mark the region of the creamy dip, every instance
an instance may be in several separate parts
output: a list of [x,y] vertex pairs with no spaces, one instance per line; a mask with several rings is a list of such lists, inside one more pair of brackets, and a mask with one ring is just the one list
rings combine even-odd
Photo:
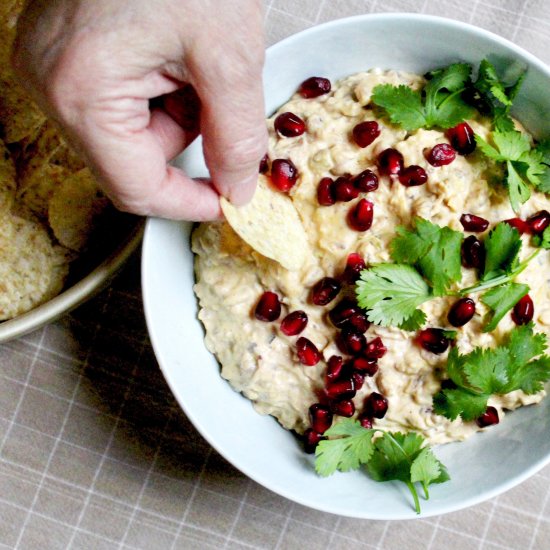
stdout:
[[[368,264],[391,261],[388,248],[398,225],[408,226],[416,215],[463,232],[459,219],[463,213],[473,213],[494,223],[517,216],[510,207],[506,189],[497,183],[503,174],[479,153],[457,157],[451,164],[435,168],[425,160],[424,151],[448,140],[440,130],[420,130],[410,133],[378,117],[368,106],[373,88],[380,83],[405,84],[417,89],[425,83],[421,76],[393,71],[373,70],[348,77],[333,86],[331,93],[307,100],[297,94],[268,120],[270,158],[292,159],[300,175],[289,194],[306,230],[313,255],[299,271],[289,271],[254,251],[224,222],[201,224],[193,233],[192,248],[196,255],[196,293],[200,302],[199,317],[206,329],[205,345],[220,360],[222,376],[236,389],[250,399],[258,413],[274,415],[284,427],[302,433],[309,427],[308,410],[323,391],[327,358],[341,354],[334,341],[338,332],[327,319],[327,312],[338,302],[338,298],[324,308],[310,303],[311,287],[323,277],[341,275],[349,253],[359,252]],[[389,406],[385,417],[374,424],[383,429],[420,432],[431,444],[462,440],[480,429],[475,422],[451,421],[432,412],[432,399],[441,387],[447,356],[430,353],[415,343],[415,333],[371,325],[366,334],[368,340],[380,336],[389,351],[379,360],[378,374],[368,378],[353,400],[359,412],[367,395],[376,390],[387,398]],[[374,222],[370,230],[358,233],[348,226],[345,216],[354,202],[340,202],[328,207],[318,205],[316,188],[320,179],[376,169],[376,156],[389,146],[402,152],[406,165],[419,165],[427,171],[428,181],[422,186],[406,187],[381,175],[379,189],[364,196],[374,203]],[[535,304],[534,330],[550,336],[550,255],[543,251],[516,280],[528,284]],[[461,353],[468,353],[476,346],[495,347],[515,325],[508,313],[491,334],[480,331],[487,309],[475,294],[475,318],[458,330],[457,345]],[[322,351],[323,359],[315,366],[304,366],[296,359],[296,337],[287,337],[279,330],[280,321],[289,311],[304,310],[310,319],[303,333]],[[284,307],[279,321],[268,323],[258,321],[253,314],[258,299],[266,289],[278,293]],[[273,127],[276,114],[290,111],[305,120],[307,131],[297,138],[280,137]],[[453,298],[437,298],[421,306],[427,315],[427,327],[451,328],[446,317]],[[365,120],[378,120],[381,135],[367,148],[359,148],[350,137],[354,126]],[[517,391],[488,401],[500,412],[541,401],[544,392],[529,396]],[[550,206],[548,197],[535,191],[521,210],[522,219]],[[477,134],[488,137],[490,122],[478,117],[467,121]],[[464,269],[460,288],[476,284],[476,270]],[[534,251],[526,235],[523,242],[522,258]]]

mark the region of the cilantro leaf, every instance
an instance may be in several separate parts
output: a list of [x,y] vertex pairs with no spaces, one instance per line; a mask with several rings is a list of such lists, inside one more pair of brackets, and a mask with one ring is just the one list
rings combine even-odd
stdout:
[[543,140],[536,146],[535,150],[539,155],[540,166],[541,172],[538,177],[538,181],[536,184],[538,190],[544,193],[550,193],[550,138]]
[[550,226],[543,231],[542,235],[538,235],[534,237],[534,244],[539,247],[545,249],[550,249]]
[[507,160],[507,184],[511,206],[515,213],[519,212],[521,205],[527,201],[531,196],[531,192],[529,186],[517,171],[517,164]]
[[520,159],[524,153],[530,151],[530,143],[527,135],[518,131],[508,131],[506,132],[498,131],[493,132],[493,140],[501,156],[508,161],[516,161]]
[[519,300],[529,292],[529,285],[510,282],[509,283],[499,286],[493,288],[487,292],[481,297],[481,301],[485,304],[493,311],[488,317],[488,321],[483,328],[483,332],[492,332],[506,313],[514,307]]
[[324,477],[332,474],[337,470],[344,472],[357,469],[363,464],[369,461],[374,450],[372,442],[374,431],[363,428],[359,422],[350,420],[337,423],[327,430],[324,435],[331,438],[341,436],[335,439],[329,439],[320,441],[316,448],[316,461],[315,465],[317,473]]
[[428,486],[432,483],[442,483],[450,479],[447,469],[435,456],[432,450],[428,447],[424,447],[412,462],[410,471],[412,483],[420,482],[424,488],[425,498],[429,498]]
[[453,388],[451,389],[445,389],[436,394],[433,398],[433,409],[436,414],[442,415],[451,420],[454,420],[460,416],[466,421],[474,420],[485,412],[489,396],[482,394],[476,394],[462,388]]
[[443,69],[430,73],[430,79],[426,85],[423,94],[403,85],[395,86],[387,84],[374,87],[371,102],[385,110],[391,122],[398,124],[408,131],[413,131],[422,127],[431,128],[436,126],[445,129],[450,128],[473,115],[473,109],[462,99],[461,94],[469,81],[471,66],[464,63],[455,63]]
[[544,192],[550,192],[550,169],[544,160],[546,156],[545,150],[533,149],[528,136],[522,132],[513,129],[503,130],[497,128],[492,135],[494,147],[478,135],[476,135],[476,142],[480,151],[486,156],[496,162],[505,163],[506,171],[506,185],[508,189],[511,205],[515,212],[519,211],[521,204],[525,203],[531,196],[531,185]]
[[416,512],[420,513],[420,505],[418,495],[411,477],[411,469],[413,461],[418,457],[422,449],[423,439],[420,435],[413,433],[403,434],[399,432],[393,433],[383,432],[383,436],[375,439],[374,443],[376,451],[367,465],[367,469],[371,477],[377,481],[385,481],[398,480],[404,482],[407,486],[412,494],[415,505]]
[[422,103],[421,94],[404,85],[394,86],[387,84],[385,85],[379,85],[374,88],[371,101],[386,111],[391,122],[399,125],[408,131],[414,131],[426,125],[426,120]]
[[409,331],[413,332],[419,330],[426,322],[427,318],[426,313],[419,309],[416,309],[412,315],[399,324],[399,328],[402,330]]
[[536,359],[521,367],[518,367],[514,374],[514,378],[511,382],[511,387],[516,387],[528,394],[534,394],[544,389],[544,382],[550,379],[550,357],[544,355],[543,357]]
[[476,393],[488,395],[495,393],[499,393],[509,382],[509,378],[507,366],[509,359],[508,351],[506,348],[486,349],[477,348],[477,352],[468,357],[463,363],[464,373],[470,386],[476,388]]
[[464,63],[456,63],[444,68],[430,73],[431,78],[425,88],[425,109],[428,128],[436,126],[446,129],[453,127],[472,115],[473,109],[462,99],[461,95],[470,79],[471,65]]
[[362,272],[356,287],[356,293],[360,307],[366,310],[369,321],[384,326],[398,326],[416,314],[416,307],[433,297],[430,289],[420,274],[411,266],[404,264],[378,264]]
[[507,223],[499,223],[490,232],[485,240],[485,248],[486,254],[483,272],[482,281],[486,281],[490,279],[506,273],[511,273],[517,264],[517,260],[522,244],[520,235],[518,230]]
[[450,479],[446,468],[435,456],[429,447],[424,446],[425,440],[421,435],[413,433],[403,434],[363,428],[357,420],[343,418],[324,433],[329,439],[323,440],[317,445],[315,467],[318,475],[327,476],[338,470],[344,472],[360,468],[363,464],[373,479],[380,482],[394,480],[403,481],[410,490],[414,500],[416,513],[420,513],[420,505],[415,483],[420,482],[424,489],[425,498],[429,498],[428,487],[431,483],[440,483]]
[[513,362],[513,369],[525,364],[531,359],[544,353],[547,347],[546,336],[542,333],[533,333],[533,327],[531,323],[527,325],[519,326],[511,332],[509,339],[509,348],[511,352],[511,358]]
[[508,84],[500,79],[494,66],[486,59],[480,62],[477,78],[473,85],[474,95],[477,103],[482,105],[482,113],[492,115],[495,123],[495,127],[501,130],[514,130],[514,124],[509,114],[509,112],[515,98],[519,92],[525,77],[525,71],[520,75],[515,82]]
[[422,218],[415,218],[414,223],[415,227],[412,232],[401,227],[397,229],[398,236],[391,242],[391,251],[392,259],[399,263],[407,263],[417,266],[426,279],[432,284],[434,296],[444,296],[451,284],[461,279],[461,246],[463,238],[463,233],[455,231],[447,227],[441,227]]
[[545,333],[533,333],[533,324],[517,327],[510,333],[507,342],[494,348],[476,348],[470,354],[460,355],[455,347],[450,353],[447,368],[448,373],[457,388],[440,390],[433,398],[434,411],[452,420],[460,416],[466,421],[473,420],[485,412],[489,397],[494,394],[502,395],[517,390],[522,390],[527,393],[534,393],[543,389],[543,383],[550,379],[550,357],[542,355],[547,347]]

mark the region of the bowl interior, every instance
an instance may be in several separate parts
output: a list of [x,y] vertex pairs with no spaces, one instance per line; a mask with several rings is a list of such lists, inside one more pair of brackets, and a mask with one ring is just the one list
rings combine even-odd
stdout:
[[[203,345],[203,329],[196,317],[197,305],[193,290],[193,259],[189,247],[191,224],[152,219],[147,223],[143,251],[143,285],[145,312],[153,346],[166,379],[183,409],[204,437],[227,459],[243,472],[271,490],[307,506],[342,515],[374,519],[403,519],[416,517],[406,488],[394,483],[376,483],[360,472],[335,475],[323,480],[314,474],[312,457],[304,455],[293,436],[281,428],[274,419],[257,414],[248,400],[235,392],[219,375],[219,365]],[[373,67],[401,69],[419,73],[460,60],[476,64],[487,56],[502,70],[514,72],[527,67],[528,74],[514,113],[539,137],[547,130],[541,113],[550,111],[550,98],[545,92],[550,81],[550,73],[541,62],[503,39],[470,26],[433,17],[404,15],[370,15],[332,22],[295,35],[268,49],[264,76],[267,113],[271,112],[288,99],[301,81],[313,74],[333,79]],[[539,406],[525,408],[507,416],[503,423],[463,443],[441,446],[435,451],[449,469],[452,481],[431,488],[431,500],[421,502],[424,517],[453,511],[484,500],[510,488],[534,473],[550,460],[550,402],[549,398]],[[206,174],[199,143],[195,143],[178,161],[193,176]]]

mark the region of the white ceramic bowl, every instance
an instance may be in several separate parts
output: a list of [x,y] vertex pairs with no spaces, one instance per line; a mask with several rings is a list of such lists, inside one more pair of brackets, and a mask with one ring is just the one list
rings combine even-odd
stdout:
[[[196,317],[197,305],[193,292],[193,259],[189,247],[190,224],[151,219],[147,223],[143,251],[143,287],[146,317],[153,345],[162,370],[174,394],[187,415],[212,446],[244,473],[266,487],[292,500],[313,508],[347,516],[376,519],[403,519],[416,517],[404,484],[374,482],[361,472],[338,474],[323,479],[316,476],[312,467],[313,459],[303,453],[293,436],[281,428],[274,419],[258,415],[247,400],[233,391],[219,375],[219,366],[203,345],[203,329]],[[336,21],[304,31],[275,45],[268,50],[265,71],[266,111],[270,113],[287,100],[305,78],[314,75],[335,79],[373,67],[402,69],[419,73],[460,60],[475,64],[488,55],[498,68],[528,68],[528,74],[514,112],[536,136],[550,133],[546,119],[540,114],[550,112],[550,70],[536,58],[498,36],[462,23],[433,17],[398,15],[369,15]],[[538,406],[525,408],[508,415],[503,423],[464,442],[439,447],[435,451],[449,469],[452,481],[431,487],[431,500],[422,502],[423,517],[454,511],[493,497],[526,479],[550,461],[550,397]],[[199,144],[195,144],[180,161],[192,175],[205,175]]]
[[66,287],[59,295],[29,311],[12,319],[0,322],[0,343],[20,337],[54,321],[86,301],[106,286],[130,256],[141,244],[144,228],[143,220],[123,214],[114,214],[113,220],[116,224],[116,228],[109,227],[109,238],[96,245],[93,250],[79,259],[71,269]]

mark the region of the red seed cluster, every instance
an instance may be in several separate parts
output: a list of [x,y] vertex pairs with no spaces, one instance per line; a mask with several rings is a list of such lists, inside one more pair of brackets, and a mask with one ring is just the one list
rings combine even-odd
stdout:
[[[350,253],[341,275],[319,279],[310,289],[310,304],[324,308],[343,295],[326,313],[326,319],[336,330],[335,342],[341,355],[333,355],[326,360],[324,375],[324,390],[309,410],[310,426],[303,435],[304,449],[311,453],[332,424],[334,416],[356,417],[363,427],[371,428],[375,419],[384,418],[388,409],[388,398],[372,390],[359,408],[355,397],[367,379],[376,375],[379,369],[379,361],[388,350],[380,337],[368,338],[366,334],[370,325],[366,313],[345,289],[345,285],[354,285],[366,267],[364,259],[357,253]],[[428,181],[428,172],[420,165],[405,165],[403,154],[395,148],[386,148],[377,155],[375,170],[367,169],[358,174],[331,174],[318,181],[316,192],[318,204],[326,208],[339,203],[353,202],[347,212],[347,224],[353,230],[363,232],[371,229],[374,219],[374,203],[360,194],[375,192],[379,186],[379,176],[383,176],[406,187],[422,186]],[[475,135],[471,127],[465,121],[445,132],[449,143],[439,143],[423,152],[428,165],[436,168],[452,164],[458,155],[468,155],[476,149]],[[324,363],[322,353],[310,339],[301,335],[306,330],[309,319],[305,310],[295,310],[287,313],[280,323],[280,332],[288,337],[298,337],[294,345],[298,362],[308,368]],[[259,172],[270,175],[273,186],[286,194],[290,191],[300,175],[291,159],[270,159],[266,153],[260,164]],[[416,343],[430,353],[441,354],[447,351],[452,341],[442,328],[428,328],[417,332]],[[283,112],[275,118],[274,127],[281,138],[296,138],[308,131],[306,121],[293,112]],[[464,239],[461,250],[463,267],[482,269],[485,261],[485,245],[473,234]],[[523,234],[540,235],[550,224],[550,212],[543,210],[524,220],[517,218],[503,220]],[[366,120],[354,125],[349,139],[360,148],[370,147],[381,135],[381,127],[376,120]],[[454,302],[448,311],[447,320],[453,327],[462,327],[472,319],[476,311],[475,302],[468,296]],[[281,302],[273,291],[265,291],[260,298],[254,312],[256,318],[265,322],[277,321],[281,313]],[[330,80],[320,77],[310,77],[302,82],[297,93],[308,100],[331,92]],[[517,325],[529,323],[533,319],[534,307],[531,297],[527,294],[513,307],[512,318]],[[475,214],[465,212],[459,219],[465,231],[479,233],[488,230],[489,221]],[[493,407],[489,407],[476,421],[482,427],[498,423],[498,412]]]

